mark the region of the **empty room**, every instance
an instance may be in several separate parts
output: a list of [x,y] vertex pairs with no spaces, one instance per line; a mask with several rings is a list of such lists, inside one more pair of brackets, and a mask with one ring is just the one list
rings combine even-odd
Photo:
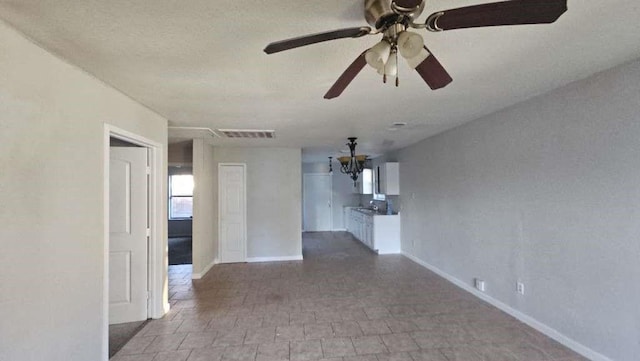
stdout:
[[14,361],[624,361],[640,361],[640,21],[640,6],[635,1],[519,0],[466,0],[192,1],[0,0],[0,245],[0,361]]

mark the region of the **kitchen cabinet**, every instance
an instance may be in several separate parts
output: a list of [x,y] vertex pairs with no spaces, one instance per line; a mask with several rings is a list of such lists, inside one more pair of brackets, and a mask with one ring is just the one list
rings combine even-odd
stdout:
[[347,229],[354,237],[374,251],[380,254],[389,254],[400,253],[400,215],[382,215],[366,210],[355,208],[349,208],[348,226]]
[[343,209],[343,218],[344,224],[346,231],[353,234],[354,232],[354,224],[351,215],[352,210],[359,207],[345,206]]
[[376,193],[380,194],[389,195],[400,195],[399,178],[399,162],[387,162],[377,166],[375,170],[376,189]]

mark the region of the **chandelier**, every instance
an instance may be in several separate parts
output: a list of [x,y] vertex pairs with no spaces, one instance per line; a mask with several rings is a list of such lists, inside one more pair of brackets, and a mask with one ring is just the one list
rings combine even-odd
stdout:
[[337,158],[341,165],[340,169],[341,173],[349,175],[354,182],[355,187],[359,174],[364,170],[366,161],[368,160],[368,155],[356,155],[355,150],[357,143],[355,142],[357,138],[355,137],[348,137],[349,143],[345,144],[350,148],[350,156],[342,156]]

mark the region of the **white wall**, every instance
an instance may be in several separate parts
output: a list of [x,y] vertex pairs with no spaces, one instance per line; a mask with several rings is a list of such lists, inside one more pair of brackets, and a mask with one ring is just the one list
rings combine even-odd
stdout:
[[[402,249],[469,285],[475,276],[487,281],[487,294],[612,360],[636,360],[640,352],[640,262],[640,60],[573,84],[411,146],[397,153],[401,163]],[[526,296],[518,296],[514,288],[517,280],[525,282]]]
[[[276,258],[295,257],[301,257],[302,253],[301,234],[301,150],[296,148],[252,148],[214,147],[214,159],[216,170],[219,163],[245,163],[247,167],[247,257],[252,258],[261,258],[272,257]],[[215,189],[217,189],[217,172],[216,179]]]
[[[0,360],[54,360],[75,361],[101,360],[103,347],[103,285],[104,251],[103,170],[104,124],[108,123],[166,145],[168,121],[87,74],[34,45],[0,21],[0,170],[0,192],[2,196],[0,238],[0,266]],[[162,149],[163,165],[166,170],[166,147]],[[166,239],[166,223],[163,223],[162,239]],[[162,210],[166,212],[166,200],[161,200]]]
[[[344,222],[344,206],[358,206],[360,202],[360,195],[354,192],[353,182],[347,175],[340,173],[337,167],[339,166],[337,162],[334,161],[332,179],[332,208],[333,230],[345,230],[346,226]],[[303,174],[310,173],[328,173],[329,171],[328,159],[327,162],[305,163],[302,164],[302,170]]]
[[193,274],[194,278],[201,278],[209,269],[218,255],[217,244],[217,232],[216,223],[218,211],[217,207],[218,203],[216,177],[217,179],[217,166],[214,162],[214,148],[200,139],[194,139],[193,144],[193,164],[194,186],[192,255],[193,265]]

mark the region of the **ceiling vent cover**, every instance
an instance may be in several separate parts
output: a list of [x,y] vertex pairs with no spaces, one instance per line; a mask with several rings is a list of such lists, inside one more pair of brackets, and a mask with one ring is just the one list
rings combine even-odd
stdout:
[[230,138],[238,138],[261,139],[271,139],[275,138],[275,130],[257,130],[235,129],[219,129],[220,133],[224,134],[225,137]]

